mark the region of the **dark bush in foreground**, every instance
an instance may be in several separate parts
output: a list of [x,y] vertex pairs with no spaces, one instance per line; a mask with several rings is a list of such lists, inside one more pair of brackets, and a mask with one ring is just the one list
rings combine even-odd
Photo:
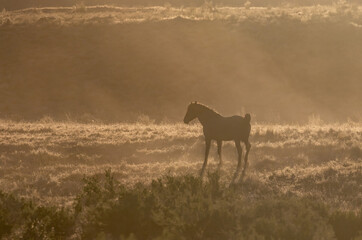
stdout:
[[104,178],[88,177],[84,179],[85,183],[83,190],[75,200],[74,209],[60,209],[55,207],[37,206],[31,202],[17,199],[11,195],[0,193],[0,236],[11,239],[122,239],[126,238],[131,239],[309,239],[356,239],[362,236],[362,212],[355,213],[335,210],[320,201],[269,191],[250,180],[246,181],[243,186],[236,186],[230,189],[220,182],[218,174],[209,174],[208,180],[204,181],[196,177],[190,175],[174,177],[167,176],[153,181],[150,185],[138,184],[132,187],[126,187],[115,180],[108,170]]
[[122,236],[140,239],[152,239],[156,238],[167,239],[306,239],[352,239],[361,235],[362,227],[361,213],[333,211],[324,204],[318,201],[273,193],[266,196],[256,196],[254,202],[241,191],[241,185],[234,188],[228,188],[221,184],[217,174],[210,174],[207,181],[202,182],[199,178],[191,176],[170,177],[169,176],[153,181],[150,186],[139,184],[131,188],[127,188],[113,180],[111,173],[107,172],[105,180],[100,181],[93,177],[85,179],[86,183],[83,193],[76,200],[76,216],[79,221],[82,237],[86,239],[100,237],[108,239],[117,239]]
[[11,195],[0,192],[0,238],[17,239],[64,239],[72,233],[74,224],[73,217],[69,210],[61,209],[54,207],[36,206],[30,201],[26,201],[22,199],[19,199]]
[[356,239],[358,236],[360,240],[361,238],[362,240],[362,211],[359,212],[359,214],[355,214],[351,212],[338,212],[340,211],[333,213],[330,218],[330,222],[333,227],[334,230],[337,238],[340,239]]

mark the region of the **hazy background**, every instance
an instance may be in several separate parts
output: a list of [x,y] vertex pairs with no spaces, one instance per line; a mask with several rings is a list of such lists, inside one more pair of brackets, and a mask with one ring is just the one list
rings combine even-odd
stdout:
[[[0,113],[2,118],[34,120],[49,116],[57,120],[72,119],[83,121],[99,120],[104,122],[131,121],[148,118],[158,121],[181,121],[190,101],[198,100],[217,109],[221,114],[228,115],[251,113],[254,121],[263,122],[304,122],[314,116],[328,122],[353,120],[358,122],[361,118],[362,86],[362,18],[361,9],[352,2],[330,3],[331,11],[319,13],[318,7],[307,10],[298,7],[302,2],[295,2],[294,7],[264,8],[272,14],[266,22],[262,13],[250,13],[246,18],[238,19],[233,11],[239,14],[253,10],[249,8],[263,1],[252,1],[245,7],[227,10],[215,7],[219,2],[200,3],[200,8],[173,8],[173,5],[190,5],[188,1],[171,1],[166,6],[149,10],[149,19],[143,19],[145,13],[136,9],[132,10],[141,20],[129,21],[122,9],[112,8],[86,8],[96,1],[85,1],[81,4],[73,1],[7,1],[1,0],[0,8],[13,9],[32,6],[54,6],[60,4],[73,7],[68,8],[42,9],[14,12],[3,10],[0,15]],[[219,1],[226,4],[243,5],[243,1]],[[103,1],[109,3],[126,4],[128,1]],[[177,10],[182,12],[181,17],[172,13]],[[280,1],[275,1],[275,6],[281,5]],[[162,4],[160,0],[151,3]],[[160,19],[152,19],[158,14]]]

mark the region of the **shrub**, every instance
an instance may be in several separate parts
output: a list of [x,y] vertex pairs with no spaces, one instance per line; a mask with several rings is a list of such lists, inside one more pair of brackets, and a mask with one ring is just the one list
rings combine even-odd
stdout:
[[30,201],[26,201],[22,199],[19,199],[10,194],[7,194],[0,192],[0,237],[11,236],[10,239],[14,238],[27,239],[63,239],[70,235],[73,231],[73,227],[74,223],[72,214],[69,211],[62,208],[41,206],[37,206]]
[[[266,200],[257,199],[253,202],[243,196],[238,188],[228,188],[219,182],[219,174],[213,173],[208,175],[208,180],[204,182],[199,178],[190,175],[174,177],[168,176],[153,181],[150,186],[138,184],[131,188],[123,186],[112,179],[110,172],[107,172],[105,179],[87,178],[83,193],[77,199],[77,207],[79,216],[83,215],[81,223],[82,237],[88,239],[102,236],[108,239],[116,239],[120,236],[141,239],[165,238],[170,239],[231,239],[235,238],[246,239],[254,238],[271,239],[308,239],[333,238],[335,229],[330,223],[330,214],[326,205],[318,202],[286,195],[270,195],[270,199]],[[93,198],[98,201],[89,200]]]
[[165,176],[154,181],[149,185],[139,183],[131,187],[126,187],[114,179],[109,169],[103,177],[85,177],[83,190],[76,199],[73,210],[51,206],[37,206],[32,202],[19,199],[9,194],[0,193],[0,237],[4,237],[20,239],[64,239],[74,236],[84,239],[241,239],[336,239],[340,240],[351,239],[360,239],[362,235],[362,210],[357,213],[332,209],[323,202],[267,190],[260,191],[261,186],[249,180],[238,186],[230,188],[221,183],[218,173],[209,173],[206,181],[192,175],[178,176]]
[[22,210],[23,203],[10,194],[2,193],[4,192],[0,191],[0,238],[10,234],[13,230],[14,226],[22,222],[22,214],[21,210]]
[[74,222],[72,216],[64,209],[58,209],[55,207],[48,207],[40,206],[33,209],[27,218],[26,227],[22,237],[25,239],[63,239],[71,234],[73,229]]
[[80,225],[82,238],[87,239],[91,239],[100,236],[106,236],[107,239],[117,239],[121,236],[128,237],[133,233],[138,239],[146,239],[159,234],[159,227],[152,217],[152,211],[155,207],[155,201],[153,197],[145,187],[140,184],[131,189],[126,188],[115,181],[109,171],[107,171],[105,179],[102,183],[98,178],[94,177],[84,178],[85,184],[82,194],[77,197],[75,207],[75,211]]
[[358,237],[362,237],[362,208],[358,213],[348,212],[337,211],[332,214],[330,218],[330,222],[338,239],[340,240],[344,240],[355,239]]

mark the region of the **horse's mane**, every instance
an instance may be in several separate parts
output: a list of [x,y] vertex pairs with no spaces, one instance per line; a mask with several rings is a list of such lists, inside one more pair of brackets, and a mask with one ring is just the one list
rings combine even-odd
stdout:
[[196,102],[195,104],[207,111],[211,113],[213,113],[219,116],[221,116],[221,114],[220,114],[214,109],[204,104]]

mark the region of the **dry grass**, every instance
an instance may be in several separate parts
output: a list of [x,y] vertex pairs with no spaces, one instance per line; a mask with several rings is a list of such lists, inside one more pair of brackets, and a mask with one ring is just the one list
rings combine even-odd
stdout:
[[[188,174],[197,175],[202,163],[204,145],[202,131],[199,125],[167,124],[85,124],[47,121],[30,123],[22,122],[0,121],[0,136],[0,172],[2,176],[0,183],[1,190],[45,202],[60,204],[70,204],[83,185],[82,177],[93,175],[103,175],[105,170],[111,169],[117,179],[123,184],[132,185],[137,182],[147,183],[164,175],[181,175]],[[247,182],[268,188],[286,192],[290,191],[300,195],[314,195],[341,207],[353,208],[360,204],[362,189],[358,184],[362,177],[361,168],[362,128],[361,124],[317,125],[257,125],[253,126],[251,141],[253,146],[250,155],[250,168]],[[221,178],[222,182],[229,182],[236,166],[236,150],[231,142],[225,144],[223,149],[224,163]],[[218,161],[215,145],[210,153],[209,171],[215,171]]]
[[210,6],[206,4],[200,7],[190,7],[182,8],[153,6],[155,7],[119,7],[103,5],[97,6],[91,6],[77,5],[73,7],[59,7],[31,8],[14,11],[3,11],[0,15],[0,24],[16,24],[53,23],[61,25],[76,24],[83,24],[87,23],[92,24],[114,24],[134,22],[157,21],[179,18],[191,20],[219,20],[246,21],[265,22],[273,20],[289,18],[304,22],[315,20],[332,19],[339,21],[344,19],[349,21],[352,20],[351,24],[357,27],[361,27],[360,23],[362,9],[354,5],[349,5],[345,3],[327,6],[291,7],[275,7],[271,8],[261,7],[220,7]]

